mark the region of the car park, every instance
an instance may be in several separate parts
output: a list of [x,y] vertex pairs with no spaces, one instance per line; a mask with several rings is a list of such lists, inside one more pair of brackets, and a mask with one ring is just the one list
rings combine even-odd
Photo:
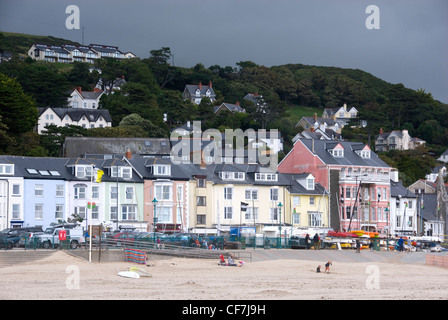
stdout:
[[42,231],[42,227],[23,227],[21,228],[9,228],[5,229],[0,232],[0,247],[7,248],[9,249],[14,247],[19,246],[19,242],[21,238],[22,234],[26,233],[27,232],[40,232]]

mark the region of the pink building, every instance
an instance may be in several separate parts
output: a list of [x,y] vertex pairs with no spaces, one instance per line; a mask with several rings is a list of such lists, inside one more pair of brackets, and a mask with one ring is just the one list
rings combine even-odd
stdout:
[[314,140],[308,139],[298,139],[295,143],[293,148],[279,164],[278,171],[285,173],[300,173],[307,172],[313,174],[315,181],[325,187],[330,194],[330,224],[333,229],[346,230],[355,230],[359,229],[386,233],[390,222],[389,210],[388,206],[390,197],[390,176],[392,168],[383,161],[366,145],[360,142]]

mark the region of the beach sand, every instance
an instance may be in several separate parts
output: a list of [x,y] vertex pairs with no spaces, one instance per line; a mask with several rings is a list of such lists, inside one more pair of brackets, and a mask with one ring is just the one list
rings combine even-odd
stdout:
[[[420,264],[385,262],[334,262],[329,274],[316,272],[317,265],[321,264],[324,270],[325,261],[320,262],[307,260],[282,259],[248,262],[242,267],[219,266],[217,260],[203,259],[171,258],[159,260],[149,260],[145,266],[129,262],[90,262],[70,255],[63,251],[57,251],[52,256],[37,261],[0,268],[0,299],[9,299],[78,300],[84,299],[113,300],[241,300],[337,299],[418,300],[426,299],[435,300],[448,298],[448,269]],[[144,278],[135,279],[120,277],[116,273],[136,266],[152,275]]]

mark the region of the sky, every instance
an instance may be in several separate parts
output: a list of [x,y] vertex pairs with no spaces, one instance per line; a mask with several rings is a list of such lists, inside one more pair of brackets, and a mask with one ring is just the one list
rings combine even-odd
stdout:
[[[0,0],[0,31],[59,37],[85,44],[95,43],[118,46],[124,52],[130,51],[142,58],[150,57],[149,51],[169,46],[174,56],[173,62],[176,66],[191,67],[201,62],[206,67],[215,65],[236,67],[236,63],[248,60],[267,67],[286,64],[300,64],[358,69],[368,72],[390,83],[401,83],[412,90],[423,89],[441,102],[448,103],[448,0],[442,0],[120,0]],[[72,21],[72,11],[66,12],[66,8],[72,4],[79,8],[80,29],[67,29],[66,20]],[[376,5],[375,11],[367,10],[370,5]]]

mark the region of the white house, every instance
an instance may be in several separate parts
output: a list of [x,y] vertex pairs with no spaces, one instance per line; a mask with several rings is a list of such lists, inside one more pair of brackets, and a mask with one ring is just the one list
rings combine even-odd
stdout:
[[68,106],[71,108],[94,109],[98,108],[101,96],[104,94],[103,91],[96,89],[93,92],[89,91],[82,91],[81,87],[77,87],[73,89],[68,100]]
[[207,85],[203,85],[200,81],[198,85],[186,85],[186,86],[183,92],[183,99],[185,100],[189,100],[194,103],[198,105],[202,102],[202,98],[206,97],[210,99],[211,103],[212,102],[216,100],[216,95],[212,87],[212,82],[210,81],[208,87]]
[[85,128],[91,128],[112,127],[112,119],[108,110],[100,109],[90,109],[68,108],[54,108],[49,107],[45,108],[39,108],[39,115],[37,129],[37,131],[40,135],[47,125],[54,125],[58,127],[66,127],[70,125],[76,125]]

